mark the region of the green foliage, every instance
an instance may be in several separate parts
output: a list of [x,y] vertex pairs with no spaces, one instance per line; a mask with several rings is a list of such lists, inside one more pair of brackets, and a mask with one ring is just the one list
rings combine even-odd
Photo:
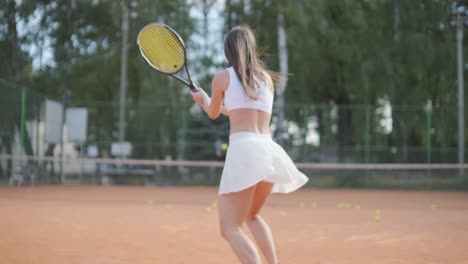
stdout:
[[[321,148],[338,146],[338,155],[343,162],[351,158],[346,153],[351,149],[361,149],[366,145],[381,146],[385,149],[395,148],[402,161],[411,160],[409,149],[415,147],[451,148],[457,145],[453,127],[456,122],[456,62],[455,35],[452,30],[440,27],[441,23],[447,23],[451,1],[376,1],[354,0],[335,1],[319,0],[314,1],[226,0],[221,16],[224,17],[224,33],[237,24],[249,24],[255,31],[260,49],[265,51],[264,60],[271,69],[278,70],[278,55],[277,17],[280,12],[284,14],[287,34],[290,74],[285,96],[288,105],[302,104],[286,113],[288,121],[299,125],[301,135],[307,135],[307,116],[317,119]],[[117,139],[121,48],[121,18],[123,1],[86,1],[66,0],[44,1],[18,1],[8,0],[0,3],[0,61],[0,78],[13,82],[19,87],[23,86],[61,102],[65,89],[71,90],[70,102],[71,106],[88,106],[90,113],[89,136],[91,141],[99,141],[103,149]],[[194,36],[203,37],[212,21],[196,21],[190,13],[205,8],[200,2],[183,0],[165,1],[139,0],[138,19],[130,19],[127,101],[127,140],[135,143],[137,157],[163,157],[207,158],[212,154],[200,150],[200,146],[181,144],[186,139],[213,141],[219,138],[226,140],[228,125],[226,118],[211,122],[205,115],[189,114],[193,105],[187,89],[172,79],[154,72],[139,55],[135,40],[139,29],[149,22],[158,21],[170,24],[184,39],[191,54],[189,64],[200,85],[209,91],[212,72],[225,66],[212,58],[218,56],[208,44],[194,41]],[[382,119],[382,101],[391,106],[392,130],[386,131],[378,124]],[[52,52],[53,58],[33,68],[32,61],[45,51]],[[431,110],[431,128],[428,134],[428,112],[423,111],[429,106]],[[312,104],[317,105],[317,110],[300,110]],[[31,55],[26,47],[33,47],[38,51]],[[357,156],[354,160],[367,160]],[[292,145],[293,135],[287,144]],[[154,145],[154,152],[147,145]]]
[[[446,28],[442,29],[439,25],[446,23],[450,8],[450,1],[401,1],[398,14],[395,10],[395,1],[285,1],[280,4],[265,0],[257,1],[227,1],[227,27],[245,23],[253,25],[259,41],[259,47],[267,49],[273,69],[277,69],[277,48],[276,19],[278,12],[283,12],[286,18],[289,55],[289,67],[290,75],[286,92],[286,102],[309,104],[329,104],[338,106],[336,141],[331,144],[338,144],[339,157],[343,158],[344,148],[364,144],[363,129],[366,125],[363,111],[350,110],[348,105],[372,105],[371,115],[375,118],[375,112],[381,99],[386,98],[392,107],[393,132],[384,136],[373,126],[371,144],[389,144],[400,147],[428,144],[425,115],[420,116],[407,114],[401,118],[399,105],[412,105],[418,111],[430,104],[437,113],[446,112],[447,116],[442,119],[434,119],[434,122],[456,123],[456,116],[453,108],[456,104],[456,60],[454,32]],[[432,143],[442,147],[454,146],[456,138],[452,129],[444,129],[440,126],[432,137]],[[396,15],[401,23],[395,27]]]

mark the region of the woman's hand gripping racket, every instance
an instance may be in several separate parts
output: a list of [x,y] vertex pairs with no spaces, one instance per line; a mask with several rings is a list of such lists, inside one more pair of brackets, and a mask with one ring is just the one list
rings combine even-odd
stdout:
[[[171,28],[165,24],[157,23],[151,23],[142,28],[137,37],[137,42],[141,54],[151,67],[160,72],[172,76],[189,87],[194,92],[198,91],[197,87],[193,84],[187,66],[186,51],[184,43],[180,36]],[[176,74],[184,67],[188,77],[188,82]]]

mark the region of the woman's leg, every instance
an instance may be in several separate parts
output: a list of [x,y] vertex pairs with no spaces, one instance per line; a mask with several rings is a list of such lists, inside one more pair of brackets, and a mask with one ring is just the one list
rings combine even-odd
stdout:
[[260,211],[269,195],[271,194],[274,184],[272,183],[262,181],[256,185],[255,190],[253,196],[252,204],[247,218],[247,223],[259,247],[266,259],[268,263],[273,264],[278,263],[277,257],[272,234],[270,227],[268,225],[258,213]]
[[261,258],[257,251],[254,244],[247,236],[241,228],[247,217],[254,193],[255,187],[252,187],[238,192],[222,195],[219,198],[219,210],[220,228],[221,234],[225,240],[227,240],[236,255],[243,264],[261,264]]

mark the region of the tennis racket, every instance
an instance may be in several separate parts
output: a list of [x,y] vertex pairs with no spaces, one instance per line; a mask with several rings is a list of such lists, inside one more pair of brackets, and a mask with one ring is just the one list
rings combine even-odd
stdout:
[[[141,29],[137,37],[137,43],[142,56],[152,68],[162,73],[173,76],[173,77],[189,87],[194,92],[198,90],[192,81],[188,70],[185,45],[179,34],[167,25],[160,23],[150,23]],[[189,82],[176,74],[184,67],[188,77]]]

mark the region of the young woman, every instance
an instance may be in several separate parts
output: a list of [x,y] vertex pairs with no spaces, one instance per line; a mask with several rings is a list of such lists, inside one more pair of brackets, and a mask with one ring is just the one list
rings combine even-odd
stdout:
[[212,83],[212,95],[211,99],[201,88],[198,92],[192,92],[192,96],[196,103],[200,104],[211,119],[216,119],[221,113],[229,117],[230,123],[230,133],[229,144],[219,189],[219,215],[221,236],[226,239],[239,259],[243,263],[261,263],[261,258],[255,246],[242,229],[243,224],[247,223],[261,251],[269,263],[278,263],[275,247],[271,231],[266,222],[260,217],[259,212],[269,195],[273,192],[287,193],[296,190],[307,182],[308,178],[298,170],[283,149],[271,139],[269,127],[273,102],[274,86],[278,79],[278,74],[267,70],[263,65],[256,50],[256,43],[254,35],[250,28],[245,26],[239,26],[229,31],[225,39],[224,48],[225,55],[231,67],[217,73],[214,77]]

